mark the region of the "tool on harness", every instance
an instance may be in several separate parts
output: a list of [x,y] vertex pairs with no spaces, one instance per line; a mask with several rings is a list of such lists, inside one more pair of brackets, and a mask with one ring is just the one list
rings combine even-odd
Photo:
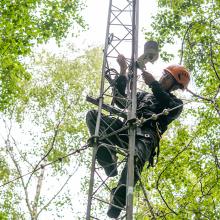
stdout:
[[128,119],[126,122],[126,123],[131,125],[135,125],[135,122],[137,122],[137,118],[136,117],[134,118]]
[[109,68],[111,69],[107,69],[105,72],[105,78],[107,79],[111,86],[114,86],[116,80],[119,75],[119,73],[113,68]]
[[160,126],[159,122],[157,122],[155,123],[156,127],[156,131],[159,138],[161,139],[162,136],[161,135],[162,132],[159,127],[160,127]]

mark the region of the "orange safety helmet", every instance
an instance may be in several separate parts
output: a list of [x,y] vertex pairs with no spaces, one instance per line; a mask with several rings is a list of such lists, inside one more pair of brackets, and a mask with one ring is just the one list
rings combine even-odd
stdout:
[[163,70],[171,74],[176,80],[176,81],[184,87],[184,89],[186,89],[190,80],[190,74],[188,70],[184,67],[180,65],[171,65],[166,68]]

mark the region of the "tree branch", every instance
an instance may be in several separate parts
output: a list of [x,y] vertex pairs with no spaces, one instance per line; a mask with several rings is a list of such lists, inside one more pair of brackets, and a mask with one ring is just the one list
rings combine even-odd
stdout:
[[219,170],[220,169],[220,165],[218,157],[216,154],[216,150],[214,149],[218,148],[214,145],[214,147],[211,142],[210,144],[210,149],[213,157],[215,161],[216,166]]
[[211,65],[218,79],[219,81],[220,79],[220,78],[217,71],[215,67],[215,64],[213,60],[213,52],[212,45],[210,42],[210,56],[211,60],[210,58],[211,62]]
[[214,101],[217,97],[219,93],[220,89],[220,85],[219,85],[216,91],[216,93],[214,97],[213,96]]
[[219,116],[220,116],[220,109],[217,102],[216,101],[218,95],[220,90],[220,85],[219,85],[216,91],[216,93],[214,97],[213,96],[214,107],[216,110]]
[[142,182],[140,173],[137,167],[135,168],[139,178],[140,185],[142,189],[145,199],[145,201],[146,201],[151,214],[153,220],[156,220],[155,214],[153,209],[152,205],[151,205],[147,195],[147,192]]
[[24,162],[26,162],[33,170],[34,166],[24,157],[26,156],[23,156],[21,151],[19,149],[17,145],[16,141],[12,135],[9,136],[12,138],[12,139],[15,147],[18,153]]
[[[58,122],[54,130],[54,133],[52,141],[51,146],[47,152],[40,160],[35,167],[33,173],[30,175],[28,180],[26,184],[26,186],[27,188],[29,184],[32,176],[34,172],[34,171],[38,169],[38,167],[43,160],[45,160],[53,149],[55,144],[56,140],[59,130],[61,124],[65,118],[66,115],[68,111],[73,103],[71,102],[66,109],[64,113],[62,118]],[[78,103],[78,100],[77,101]]]
[[43,206],[37,214],[37,218],[39,216],[41,212],[47,208],[51,203],[61,192],[67,184],[73,175],[75,174],[76,170],[70,175],[69,176],[61,187],[55,195]]
[[22,176],[22,172],[18,163],[14,157],[14,155],[11,148],[10,147],[9,142],[10,144],[10,140],[6,140],[5,144],[6,143],[7,152],[9,153],[9,154],[15,166],[18,173],[21,176],[20,180],[21,178],[21,183],[24,190],[25,195],[25,199],[27,207],[32,218],[32,211],[29,198],[28,192],[26,188],[25,189],[25,185],[24,180]]
[[198,95],[187,88],[186,90],[193,95],[193,96],[206,101],[213,103],[213,100],[208,98],[206,98],[202,96]]
[[216,110],[218,115],[220,116],[220,111],[219,107],[216,102],[215,100],[219,92],[220,85],[217,90],[216,95],[215,94],[214,99],[210,99],[196,94],[187,88],[186,90],[190,93],[195,97],[196,97],[205,101],[207,101],[213,104],[215,109]]
[[[47,164],[44,165],[44,167],[50,166],[55,163],[62,161],[62,159],[64,159],[71,156],[77,154],[75,153],[80,153],[82,151],[87,150],[85,149],[89,148],[89,144],[87,144],[81,147],[81,148],[71,152],[61,157],[59,157],[52,161],[47,163]],[[41,169],[41,167],[38,167],[38,168],[32,171],[25,173],[27,174],[20,175],[17,177],[8,181],[5,183],[1,185],[0,186],[1,187],[5,186],[11,183],[17,181],[15,180],[19,180],[19,179],[31,174],[32,176],[34,171],[35,172]]]
[[37,186],[36,189],[36,193],[34,199],[33,205],[32,207],[33,211],[33,215],[32,220],[37,220],[38,214],[37,216],[37,212],[38,204],[39,200],[42,187],[42,185],[44,174],[45,168],[42,164],[41,171],[41,172],[38,178]]
[[180,64],[181,66],[182,62],[184,52],[184,48],[183,50],[184,46],[186,37],[189,31],[192,26],[192,23],[190,23],[187,28],[183,37],[181,48],[181,53],[179,65]]
[[[210,55],[211,65],[215,73],[217,78],[218,78],[219,81],[220,79],[220,78],[217,71],[215,67],[215,64],[213,60],[213,54],[212,41],[209,42],[210,48]],[[210,33],[212,30],[212,21],[210,21]]]
[[[30,215],[32,215],[32,211],[29,198],[28,192],[26,188],[25,189],[25,185],[23,177],[22,172],[18,163],[15,158],[13,153],[13,149],[10,145],[10,138],[12,135],[11,136],[12,122],[12,112],[9,119],[10,123],[10,124],[8,127],[5,119],[3,119],[5,126],[6,129],[8,130],[7,139],[2,138],[5,140],[6,150],[9,154],[11,159],[14,164],[19,175],[20,177],[21,175],[21,183],[24,190],[25,195],[25,199],[27,207],[29,211]],[[13,113],[13,110],[12,111]]]
[[179,155],[183,153],[191,144],[197,136],[198,131],[196,132],[195,133],[195,134],[184,148],[177,153],[170,161],[166,167],[162,170],[158,176],[158,178],[156,184],[156,188],[158,191],[163,201],[169,210],[176,215],[178,214],[172,209],[170,207],[163,196],[161,190],[159,188],[159,182],[160,180],[162,175],[171,164],[173,164],[173,163]]

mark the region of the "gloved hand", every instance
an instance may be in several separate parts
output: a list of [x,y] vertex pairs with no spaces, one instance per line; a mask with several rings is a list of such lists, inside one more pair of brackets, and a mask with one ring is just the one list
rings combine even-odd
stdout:
[[142,73],[142,77],[144,81],[148,86],[154,81],[155,81],[155,79],[152,74],[146,71],[143,71]]

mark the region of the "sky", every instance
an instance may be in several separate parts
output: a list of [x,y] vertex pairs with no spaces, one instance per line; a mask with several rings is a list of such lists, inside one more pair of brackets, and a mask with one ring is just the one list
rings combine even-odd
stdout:
[[[71,35],[66,38],[61,47],[58,47],[53,40],[48,44],[43,46],[43,48],[53,53],[56,51],[56,54],[62,55],[63,54],[68,54],[68,57],[74,58],[85,50],[90,47],[101,46],[104,48],[107,21],[109,2],[109,0],[86,0],[87,7],[81,13],[85,21],[88,25],[88,30],[83,32],[76,38],[72,37]],[[156,14],[157,10],[157,1],[153,0],[139,0],[139,28],[138,51],[139,57],[143,52],[143,48],[145,41],[143,28],[148,31],[151,30],[150,25],[152,21],[152,16]],[[154,64],[148,63],[147,66],[147,70],[152,73],[157,80],[160,76],[162,71],[161,70],[167,66],[172,63],[178,63],[179,59],[175,58],[169,63],[165,63],[158,59]],[[75,49],[78,53],[73,53],[73,51],[68,49],[69,45]],[[173,51],[180,47],[173,46],[168,48]],[[119,0],[123,2],[128,0]],[[37,48],[41,48],[41,46]]]
[[[55,45],[53,41],[46,45],[44,45],[44,48],[49,51],[55,52],[58,54],[67,53],[68,49],[64,47],[72,42],[77,50],[82,51],[90,47],[104,45],[106,30],[108,11],[109,0],[87,0],[87,7],[82,13],[82,15],[88,25],[88,30],[82,33],[76,38],[68,37],[63,43],[61,48],[59,48]],[[157,9],[155,0],[140,0],[139,22],[139,42],[138,46],[139,50],[139,55],[141,55],[143,50],[144,41],[144,34],[142,30],[144,28],[148,30],[150,29],[151,17],[155,14]],[[72,200],[73,206],[75,210],[80,210],[81,215],[86,214],[86,207],[82,204],[82,200],[80,197],[80,185],[81,187],[80,179],[83,175],[83,169],[79,169],[75,174],[71,180],[69,184],[69,188],[74,188],[74,191],[72,191]],[[147,64],[147,68],[150,72],[155,73],[155,77],[158,79],[159,75],[160,77],[161,70],[169,64],[163,63],[160,59],[153,64]],[[64,210],[64,216],[63,220],[76,219],[72,214],[72,210]],[[52,220],[58,220],[54,217],[51,217],[51,213],[43,213],[40,219],[41,220],[47,219]],[[170,62],[178,62],[178,58]],[[70,56],[74,56],[77,54],[70,54]],[[120,1],[127,1],[125,0],[117,0]],[[174,49],[174,47],[170,49]]]
[[[89,38],[91,39],[86,38],[84,42],[93,43],[104,43],[106,26],[107,25],[107,21],[109,2],[108,0],[87,0],[88,7],[85,11],[84,16],[83,16],[89,24],[90,29],[89,32]],[[156,1],[154,0],[140,0],[139,3],[140,8],[139,13],[139,30],[140,30],[144,27],[149,27],[150,25],[151,17],[156,11]],[[141,40],[143,40],[143,35],[139,34]],[[127,0],[123,0],[121,1],[125,1]]]
[[[81,12],[83,17],[88,25],[88,30],[81,33],[79,37],[75,38],[70,36],[62,43],[62,47],[58,48],[53,40],[48,44],[43,46],[44,50],[46,48],[47,50],[52,52],[56,51],[56,53],[61,55],[65,53],[69,53],[68,56],[74,58],[80,51],[82,52],[90,47],[100,46],[104,47],[106,31],[108,11],[109,4],[109,0],[86,0],[87,8]],[[152,19],[151,17],[155,14],[157,9],[155,0],[139,0],[139,42],[138,46],[139,56],[143,53],[144,42],[145,44],[143,28],[149,30]],[[158,70],[162,65],[159,60],[152,66],[149,62],[148,66],[153,72]],[[74,44],[74,48],[78,51],[78,53],[72,53],[72,50],[68,52],[68,45]],[[125,2],[128,0],[119,0]]]
[[[86,9],[83,13],[83,17],[89,25],[89,30],[81,34],[79,38],[75,40],[76,47],[80,47],[81,49],[85,49],[91,46],[104,45],[105,38],[106,32],[107,18],[108,14],[109,0],[87,0],[88,7]],[[151,16],[156,13],[156,5],[155,0],[140,0],[140,4],[139,29],[140,30],[139,37],[139,50],[141,54],[143,50],[144,40],[144,35],[141,31],[143,27],[150,27]],[[81,212],[85,214],[86,212],[85,205],[80,208],[76,205],[75,209],[81,209]],[[65,220],[71,219],[69,217],[70,213],[66,213]],[[78,184],[73,187],[78,191],[80,189]],[[77,183],[77,179],[76,177],[76,182],[73,176],[72,182]],[[151,66],[152,70],[154,68]],[[75,176],[77,177],[77,173]],[[124,1],[126,0],[119,0]]]
[[[38,47],[39,50],[43,48],[53,53],[60,55],[64,54],[69,53],[69,57],[74,57],[78,55],[86,49],[97,46],[103,46],[105,42],[106,29],[109,3],[109,0],[86,0],[87,7],[83,12],[82,10],[82,15],[88,25],[88,30],[82,33],[76,38],[70,36],[61,44],[61,48],[57,46],[54,41],[51,41],[46,45]],[[152,21],[152,16],[156,14],[157,10],[156,0],[139,0],[140,9],[139,12],[139,42],[138,47],[139,55],[141,55],[143,51],[143,46],[145,42],[143,28],[149,31],[150,29],[150,24]],[[80,190],[81,184],[80,179],[84,174],[84,169],[79,169],[72,178],[67,187],[71,190],[72,196],[72,203],[75,210],[63,210],[64,217],[62,220],[76,219],[76,216],[73,216],[72,211],[79,210],[80,214],[77,216],[85,216],[86,212],[86,208],[85,203],[83,206],[83,198],[81,198]],[[161,70],[169,64],[163,62],[159,59],[153,64],[147,64],[147,70],[154,74],[156,79],[160,78]],[[51,216],[51,212],[45,212],[41,214],[40,220],[50,219],[48,220],[57,220],[57,218]],[[78,52],[78,53],[71,54],[72,50],[68,50],[68,45],[72,44]],[[178,59],[176,58],[170,62],[174,63],[178,63]],[[175,51],[176,45],[170,49]],[[127,1],[125,0],[117,0],[120,1]]]

